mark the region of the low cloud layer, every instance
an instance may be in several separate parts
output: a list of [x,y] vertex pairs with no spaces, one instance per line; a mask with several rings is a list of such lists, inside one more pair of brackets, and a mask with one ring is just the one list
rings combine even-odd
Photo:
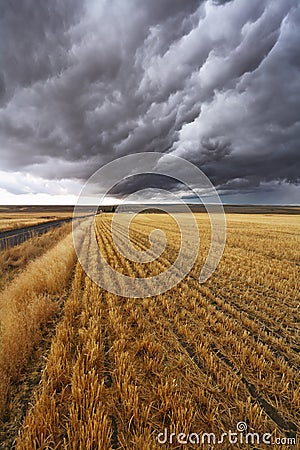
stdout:
[[[71,195],[100,166],[120,156],[143,151],[156,151],[184,157],[202,169],[224,196],[237,196],[238,202],[251,193],[268,202],[268,195],[278,187],[279,201],[289,202],[286,198],[291,191],[296,198],[300,169],[299,147],[300,143],[300,5],[293,0],[233,0],[229,1],[161,0],[144,1],[134,0],[55,0],[50,2],[27,0],[15,6],[14,2],[1,2],[0,10],[0,169],[13,176],[16,171],[37,179],[30,184],[32,194],[45,192],[45,179],[50,187],[48,192],[51,196],[55,180]],[[24,194],[24,187],[4,177],[0,188],[13,194]],[[132,182],[121,184],[124,192],[132,190]],[[142,186],[145,180],[138,179],[135,187]]]

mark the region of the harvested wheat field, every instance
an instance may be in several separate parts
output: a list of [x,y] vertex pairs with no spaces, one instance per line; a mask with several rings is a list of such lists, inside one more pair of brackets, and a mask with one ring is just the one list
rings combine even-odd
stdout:
[[43,206],[25,206],[21,207],[15,206],[0,206],[0,232],[17,229],[21,228],[49,222],[60,219],[68,218],[72,217],[72,209],[69,207],[63,207],[55,206],[57,207]]
[[[131,450],[214,448],[219,449],[244,448],[299,448],[300,387],[299,328],[299,215],[227,214],[227,240],[224,255],[215,273],[203,285],[198,283],[199,274],[209,248],[210,236],[208,220],[204,214],[196,214],[201,240],[200,252],[194,268],[179,284],[163,294],[145,298],[125,298],[106,291],[95,284],[85,273],[75,256],[71,233],[33,261],[26,264],[17,277],[3,288],[0,300],[1,338],[0,361],[1,441],[4,448],[33,449],[126,449]],[[97,217],[95,229],[99,246],[108,263],[121,273],[135,277],[148,277],[166,270],[176,259],[180,234],[172,218],[163,214],[140,214],[134,218],[131,227],[131,241],[138,251],[149,247],[149,234],[155,227],[163,230],[168,238],[165,250],[157,260],[143,264],[127,260],[114,248],[110,228],[112,214],[102,214]],[[77,231],[87,258],[93,266],[94,251],[91,247],[90,236],[80,224]]]

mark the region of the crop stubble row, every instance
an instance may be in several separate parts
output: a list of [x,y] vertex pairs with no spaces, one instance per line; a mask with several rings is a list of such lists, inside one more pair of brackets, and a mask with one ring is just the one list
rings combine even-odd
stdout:
[[[239,420],[246,420],[250,429],[263,433],[270,432],[276,435],[293,432],[299,406],[299,378],[296,367],[299,362],[298,355],[287,342],[295,342],[295,335],[288,330],[282,339],[278,332],[278,314],[286,313],[286,324],[293,320],[293,306],[282,304],[282,311],[271,315],[269,305],[270,300],[264,298],[264,292],[272,290],[276,298],[271,300],[278,308],[283,289],[275,289],[273,281],[279,272],[271,273],[271,280],[265,286],[260,277],[254,277],[253,286],[261,283],[262,297],[260,303],[258,297],[248,303],[249,289],[241,283],[237,287],[234,281],[228,284],[226,263],[218,268],[216,279],[201,287],[196,280],[197,268],[177,286],[165,294],[142,299],[125,299],[101,290],[77,267],[71,294],[66,304],[64,318],[57,330],[34,407],[27,417],[24,430],[18,442],[19,448],[55,448],[61,444],[66,448],[132,448],[151,449],[159,448],[154,436],[166,426],[175,432],[202,431],[220,433],[233,427]],[[148,266],[130,262],[114,252],[110,232],[110,217],[100,216],[96,228],[98,242],[106,259],[132,276],[149,276],[149,266],[156,271],[165,270],[178,246],[178,235],[174,232],[167,252]],[[132,238],[136,247],[144,250],[148,245],[148,234],[159,218],[154,216],[133,225]],[[97,264],[88,236],[84,243],[90,264]],[[286,281],[290,284],[290,296],[294,296],[293,269],[291,265]],[[226,260],[236,253],[235,242],[232,238]],[[172,226],[165,218],[158,225],[170,233]],[[260,256],[251,267],[261,268]],[[264,322],[275,335],[263,329]],[[266,405],[272,405],[271,414]],[[120,230],[121,239],[126,235]],[[237,262],[232,260],[233,269]]]

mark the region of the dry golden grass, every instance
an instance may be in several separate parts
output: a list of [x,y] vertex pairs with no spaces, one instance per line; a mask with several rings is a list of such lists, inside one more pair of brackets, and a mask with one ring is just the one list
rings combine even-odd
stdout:
[[22,213],[10,212],[0,212],[0,232],[16,229],[48,222],[54,220],[62,219],[71,217],[73,215],[69,212],[31,212],[33,213],[27,212]]
[[19,273],[24,268],[27,263],[40,256],[46,251],[52,247],[61,239],[71,231],[71,224],[67,223],[57,228],[50,230],[45,234],[35,236],[21,244],[13,247],[10,247],[0,252],[0,290],[4,287],[7,282],[11,281],[12,277]]
[[0,415],[4,414],[11,384],[17,381],[28,360],[34,346],[38,344],[43,327],[58,310],[58,302],[67,286],[75,260],[75,254],[72,244],[72,235],[70,234],[53,248],[36,260],[30,262],[22,273],[0,293]]
[[[92,282],[77,265],[63,317],[56,330],[40,384],[17,441],[17,449],[127,449],[168,449],[191,448],[180,444],[160,445],[156,435],[167,427],[169,433],[214,432],[219,438],[222,432],[234,431],[239,420],[247,422],[248,430],[257,433],[271,433],[272,439],[290,436],[300,419],[299,370],[299,303],[297,246],[299,242],[299,225],[297,217],[273,217],[228,215],[228,233],[226,250],[218,269],[204,285],[199,285],[197,279],[209,246],[209,230],[207,218],[198,214],[197,219],[201,231],[202,245],[198,260],[190,274],[169,292],[149,298],[126,299],[104,291]],[[109,231],[111,216],[104,214],[99,217],[96,229],[100,247],[107,260],[124,273],[137,277],[146,276],[166,269],[178,251],[178,234],[171,219],[162,215],[139,216],[132,224],[132,238],[137,249],[149,247],[148,236],[153,227],[164,229],[169,239],[168,248],[155,263],[141,264],[130,262],[116,254]],[[90,245],[90,238],[87,234],[82,244],[90,264],[94,263]],[[233,448],[227,443],[213,446],[222,449]],[[236,443],[235,448],[244,449],[246,444]],[[283,444],[275,448],[289,448]]]

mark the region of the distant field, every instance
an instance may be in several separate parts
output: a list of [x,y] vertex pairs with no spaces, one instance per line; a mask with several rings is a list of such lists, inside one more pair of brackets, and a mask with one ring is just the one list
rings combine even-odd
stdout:
[[49,216],[45,217],[46,216],[41,216],[33,215],[33,217],[29,217],[28,214],[21,215],[17,214],[15,216],[9,215],[11,216],[7,217],[0,215],[0,232],[5,231],[17,229],[38,224],[42,223],[46,223],[53,220],[70,217],[67,215],[62,215],[58,216],[58,215]]
[[67,207],[60,208],[56,206],[56,209],[52,207],[10,207],[0,206],[0,232],[29,226],[34,225],[41,223],[45,223],[49,221],[63,218],[72,217],[73,208],[71,207],[67,208]]
[[[28,265],[13,284],[4,288],[0,303],[9,298],[2,320],[2,332],[0,344],[0,381],[0,391],[4,432],[0,436],[7,449],[19,431],[16,448],[23,450],[57,448],[146,450],[196,448],[230,449],[228,442],[208,446],[206,435],[205,445],[182,445],[176,440],[179,433],[209,433],[214,433],[217,439],[230,430],[235,433],[238,422],[245,422],[249,432],[261,434],[270,433],[273,442],[278,439],[277,449],[297,448],[290,439],[299,439],[297,425],[300,421],[299,294],[299,216],[284,214],[229,214],[227,218],[227,243],[223,257],[216,271],[206,283],[199,285],[198,277],[209,248],[210,234],[208,219],[204,214],[196,214],[201,238],[200,252],[194,268],[179,284],[164,294],[146,298],[129,299],[106,292],[90,280],[76,260],[70,235],[60,241],[57,245]],[[176,258],[179,246],[179,232],[171,217],[160,214],[138,215],[131,224],[131,239],[136,249],[144,250],[149,247],[149,233],[155,228],[163,229],[168,239],[166,249],[157,260],[144,264],[128,261],[117,252],[113,244],[110,229],[112,214],[102,214],[97,217],[96,232],[99,247],[109,264],[117,270],[132,277],[148,277],[166,270]],[[90,236],[77,227],[89,264],[95,265]],[[268,448],[273,446],[238,443],[233,448]],[[163,444],[158,443],[158,434],[166,431],[169,440]],[[18,427],[12,417],[20,416]],[[170,444],[170,433],[175,433]]]

